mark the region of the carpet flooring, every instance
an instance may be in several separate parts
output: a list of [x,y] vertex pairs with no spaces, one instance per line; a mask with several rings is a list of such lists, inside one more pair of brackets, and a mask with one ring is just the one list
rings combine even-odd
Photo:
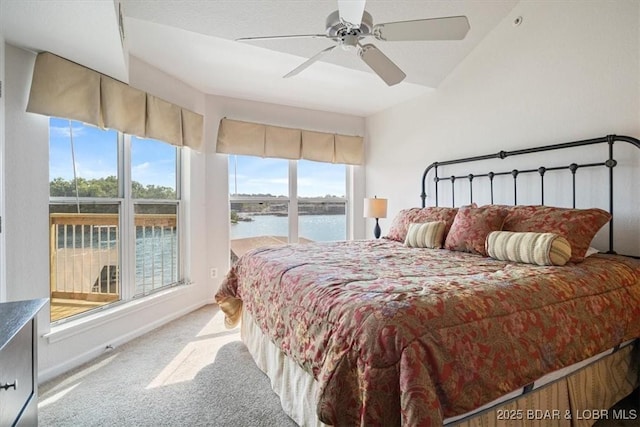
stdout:
[[[293,427],[297,425],[282,411],[278,396],[272,391],[268,378],[255,364],[240,338],[238,329],[228,330],[224,327],[222,314],[215,305],[206,306],[115,349],[109,349],[100,357],[39,387],[39,425],[44,427],[143,426],[281,427]],[[632,420],[599,420],[596,427],[625,427],[640,426],[640,392],[637,390],[615,407],[635,416]]]
[[108,350],[100,357],[39,387],[39,425],[55,427],[118,426],[193,426],[246,427],[297,426],[282,410],[278,397],[271,389],[268,378],[255,364],[240,338],[238,329],[226,330],[223,324],[223,316],[215,305],[206,306],[115,349]]

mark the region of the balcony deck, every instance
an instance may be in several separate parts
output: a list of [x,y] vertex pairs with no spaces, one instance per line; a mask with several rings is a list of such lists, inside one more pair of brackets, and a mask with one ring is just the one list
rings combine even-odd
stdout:
[[[79,214],[67,213],[50,213],[50,276],[51,298],[51,321],[53,322],[89,311],[121,299],[119,237],[119,218],[117,214],[86,213]],[[136,257],[136,291],[145,292],[158,286],[163,286],[166,278],[175,281],[174,249],[176,244],[175,235],[177,219],[176,214],[136,214],[134,220],[137,234]],[[170,274],[160,269],[166,266],[171,269]]]
[[51,322],[53,322],[91,310],[109,303],[110,302],[97,302],[74,299],[52,298],[50,302],[51,312]]

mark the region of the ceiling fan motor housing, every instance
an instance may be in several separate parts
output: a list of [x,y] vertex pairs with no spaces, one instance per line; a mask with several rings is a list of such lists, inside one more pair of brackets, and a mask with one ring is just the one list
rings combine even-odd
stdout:
[[348,35],[359,36],[364,36],[372,34],[373,24],[372,16],[366,11],[363,12],[362,20],[359,27],[353,28],[343,21],[341,20],[339,12],[336,10],[329,15],[326,20],[326,32],[327,36],[341,38]]

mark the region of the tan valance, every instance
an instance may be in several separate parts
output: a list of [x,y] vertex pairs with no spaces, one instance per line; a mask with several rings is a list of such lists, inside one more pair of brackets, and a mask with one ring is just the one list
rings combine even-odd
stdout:
[[41,52],[36,59],[27,111],[35,113],[81,121],[101,127],[115,129],[121,132],[145,138],[153,138],[179,146],[185,145],[197,149],[202,146],[203,127],[203,119],[201,115],[178,106],[151,95],[90,69],[47,52]]
[[94,71],[51,54],[41,54],[37,55],[32,81],[31,91],[27,111],[81,121],[102,126],[100,95],[100,75]]
[[107,128],[117,129],[125,133],[138,136],[145,136],[146,110],[146,93],[142,91],[135,89],[121,82],[106,76],[101,76],[101,102],[103,126]]
[[217,153],[235,154],[290,159],[304,159],[325,162],[360,165],[363,160],[363,138],[359,136],[349,136],[305,130],[272,126],[263,124],[240,121],[223,118],[220,123],[218,134]]
[[182,139],[184,145],[195,149],[199,149],[202,147],[203,137],[203,116],[188,110],[182,108],[181,112],[182,122]]
[[356,164],[361,164],[364,153],[362,137],[341,135],[335,134],[335,163]]
[[304,159],[325,162],[334,162],[334,152],[335,138],[334,134],[309,131],[303,131],[302,134],[303,143],[302,158]]
[[246,155],[255,155],[260,152],[259,156],[264,156],[264,152],[265,126],[253,123],[222,119],[219,128],[218,133],[217,152],[222,153]]
[[151,138],[169,142],[170,144],[182,146],[182,123],[180,107],[163,100],[147,93],[146,128],[146,136]]
[[264,157],[291,159],[299,159],[301,154],[301,132],[295,129],[271,126],[264,126],[265,130],[265,138]]

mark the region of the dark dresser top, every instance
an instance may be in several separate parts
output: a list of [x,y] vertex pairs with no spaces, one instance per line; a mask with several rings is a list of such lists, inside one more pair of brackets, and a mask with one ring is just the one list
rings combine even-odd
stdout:
[[31,318],[35,316],[40,309],[48,302],[47,298],[0,303],[0,349],[2,349]]

